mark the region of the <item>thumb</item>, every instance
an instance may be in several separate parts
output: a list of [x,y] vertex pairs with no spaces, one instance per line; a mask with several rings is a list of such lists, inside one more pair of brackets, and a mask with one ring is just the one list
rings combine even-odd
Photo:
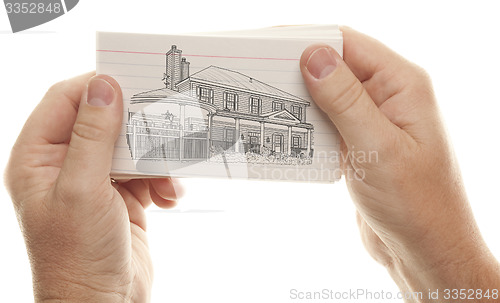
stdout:
[[303,52],[300,62],[301,71],[308,90],[313,100],[328,116],[336,126],[349,150],[355,146],[357,150],[370,150],[378,148],[377,141],[387,135],[387,131],[394,126],[380,111],[360,82],[335,50],[327,45],[312,45]]
[[81,99],[76,120],[73,127],[68,149],[59,177],[59,181],[70,182],[78,182],[78,186],[85,184],[86,189],[95,189],[104,182],[109,182],[109,176],[115,142],[120,131],[123,113],[122,95],[121,90],[117,82],[109,76],[100,75],[92,77],[89,81]]

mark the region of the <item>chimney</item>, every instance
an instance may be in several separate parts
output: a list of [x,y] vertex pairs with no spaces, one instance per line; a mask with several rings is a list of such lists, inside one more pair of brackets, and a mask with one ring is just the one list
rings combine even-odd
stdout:
[[183,57],[181,60],[181,64],[180,73],[181,71],[180,81],[182,81],[187,78],[189,77],[189,66],[190,64],[187,60],[186,62],[186,58]]
[[189,67],[190,63],[186,59],[182,57],[182,50],[178,49],[176,45],[172,45],[170,50],[166,54],[166,71],[165,75],[166,79],[166,87],[172,90],[178,91],[178,83],[185,79],[189,77]]
[[172,90],[176,90],[176,85],[181,79],[181,70],[180,68],[182,51],[177,49],[176,45],[172,45],[170,50],[166,54],[166,78],[167,76],[166,84],[167,88]]

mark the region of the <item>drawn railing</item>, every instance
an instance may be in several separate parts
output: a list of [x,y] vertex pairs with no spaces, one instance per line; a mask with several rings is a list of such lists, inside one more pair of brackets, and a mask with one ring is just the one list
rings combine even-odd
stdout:
[[208,132],[204,131],[184,131],[183,138],[183,142],[184,146],[183,151],[183,159],[208,159],[208,139],[207,141]]
[[184,141],[183,158],[186,159],[207,159],[208,153],[207,145],[208,143],[206,139],[205,140],[201,140],[197,138],[192,138],[184,137]]
[[170,129],[154,127],[140,126],[127,125],[127,133],[128,133],[132,134],[135,127],[135,134],[143,134],[155,136],[160,136],[179,137],[180,135],[180,130],[176,129]]
[[[176,129],[170,129],[133,125],[127,125],[127,140],[131,149],[134,159],[169,159],[173,160],[188,159],[206,159],[208,156],[208,147],[207,132],[183,131]],[[183,147],[181,155],[181,143]]]
[[180,139],[178,138],[159,136],[150,135],[136,134],[135,139],[135,152],[136,158],[145,159],[179,159]]
[[184,138],[202,139],[207,139],[208,132],[206,131],[184,131]]
[[[232,141],[220,140],[208,140],[208,132],[192,131],[184,131],[173,129],[156,128],[152,127],[127,125],[127,140],[132,152],[134,159],[163,159],[178,160],[201,159],[207,159],[214,155],[226,152],[233,152],[259,154],[263,153],[264,156],[269,154],[274,155],[275,153],[268,148],[268,153],[262,150],[259,143],[237,143]],[[313,148],[307,154],[307,148],[292,147],[290,156],[298,158],[313,158]],[[238,149],[236,149],[236,144],[239,144]]]

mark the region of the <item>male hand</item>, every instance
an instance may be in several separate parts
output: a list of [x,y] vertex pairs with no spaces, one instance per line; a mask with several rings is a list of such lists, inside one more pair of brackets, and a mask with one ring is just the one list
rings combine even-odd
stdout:
[[342,151],[346,159],[344,166],[347,185],[357,209],[358,221],[363,242],[372,256],[386,267],[402,291],[424,291],[448,288],[469,289],[484,288],[498,288],[500,277],[498,264],[483,241],[471,211],[464,188],[458,166],[441,120],[437,104],[429,77],[422,69],[404,59],[376,40],[348,28],[342,28],[344,39],[344,60],[328,45],[313,45],[304,51],[300,64],[304,79],[311,96],[336,126],[343,140]]
[[6,183],[12,198],[21,228],[24,235],[33,273],[34,294],[37,302],[144,302],[149,300],[153,272],[145,234],[146,224],[144,209],[153,202],[161,207],[172,207],[179,196],[175,179],[132,180],[127,182],[113,183],[109,180],[114,144],[120,132],[123,113],[121,87],[109,76],[97,76],[90,73],[53,85],[26,123],[13,149],[6,173]]

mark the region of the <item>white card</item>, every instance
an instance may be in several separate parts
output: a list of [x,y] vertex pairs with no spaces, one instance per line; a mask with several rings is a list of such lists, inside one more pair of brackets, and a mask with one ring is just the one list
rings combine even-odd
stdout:
[[320,42],[329,44],[342,54],[342,38],[337,26],[296,26],[247,31],[176,36],[121,33],[97,33],[97,73],[113,76],[122,87],[124,105],[123,126],[115,147],[112,175],[117,178],[125,178],[151,176],[202,177],[301,181],[308,182],[334,182],[341,177],[338,132],[328,118],[314,103],[310,97],[303,82],[299,67],[300,55],[309,44]]

